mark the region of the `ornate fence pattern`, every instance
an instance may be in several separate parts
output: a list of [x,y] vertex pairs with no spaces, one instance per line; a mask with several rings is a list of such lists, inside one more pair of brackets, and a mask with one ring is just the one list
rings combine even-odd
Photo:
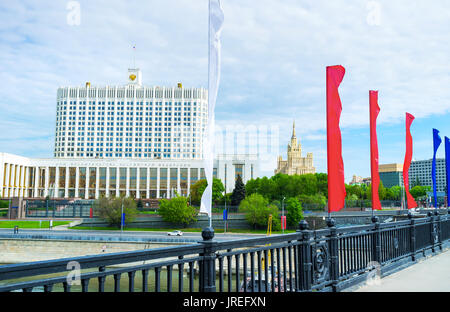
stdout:
[[[259,238],[252,238],[220,242],[213,240],[214,232],[208,228],[202,232],[203,241],[196,244],[138,251],[106,254],[0,266],[0,291],[66,291],[116,291],[152,291],[249,292],[338,291],[361,282],[376,270],[384,274],[413,263],[421,256],[441,251],[450,238],[450,214],[440,215],[436,212],[422,218],[414,218],[410,215],[408,220],[381,224],[375,216],[371,225],[336,228],[333,219],[327,220],[328,228],[311,232],[306,221],[300,222],[297,233]],[[78,265],[81,270],[73,279],[72,264]]]

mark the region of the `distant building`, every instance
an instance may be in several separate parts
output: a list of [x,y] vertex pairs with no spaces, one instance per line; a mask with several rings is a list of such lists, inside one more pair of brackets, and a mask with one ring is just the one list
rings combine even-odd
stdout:
[[350,185],[361,185],[363,184],[369,186],[371,183],[371,179],[370,177],[366,178],[363,178],[359,176],[353,175],[352,182],[351,180]]
[[[104,196],[111,197],[128,196],[144,199],[172,198],[176,193],[187,197],[192,186],[200,179],[205,179],[204,163],[202,158],[204,129],[208,119],[207,90],[200,88],[185,88],[180,84],[176,87],[144,87],[141,82],[141,73],[139,69],[128,69],[128,81],[127,85],[95,87],[88,83],[83,87],[63,87],[58,89],[56,99],[56,122],[54,158],[31,158],[0,152],[0,198],[18,197],[35,198],[96,199]],[[232,192],[237,176],[241,176],[244,183],[259,176],[258,156],[250,154],[217,154],[214,161],[213,176],[220,179],[224,184],[227,193]]]
[[313,175],[315,172],[315,168],[313,165],[313,154],[308,152],[306,157],[302,157],[301,143],[297,141],[297,138],[295,132],[295,121],[293,127],[293,131],[290,144],[288,144],[287,153],[287,160],[283,160],[281,155],[278,158],[278,163],[276,171],[275,169],[275,174],[280,173],[291,175],[295,174],[299,175],[312,173]]
[[[431,177],[432,165],[432,159],[427,160],[412,161],[411,165],[409,169],[409,183],[411,188],[418,184],[422,186],[428,186],[433,187],[432,176]],[[436,159],[436,184],[438,192],[446,192],[446,170],[445,159]]]
[[[411,188],[417,185],[433,187],[431,172],[432,170],[432,159],[426,160],[412,161],[409,170],[409,186]],[[387,164],[385,165],[380,165],[379,168],[380,177],[385,187],[389,188],[393,186],[403,186],[403,164]],[[436,159],[436,172],[437,192],[446,192],[446,178],[445,159]]]
[[395,164],[389,164],[379,165],[379,171],[380,179],[382,182],[384,187],[386,188],[390,188],[394,186],[403,186],[403,165],[394,163]]

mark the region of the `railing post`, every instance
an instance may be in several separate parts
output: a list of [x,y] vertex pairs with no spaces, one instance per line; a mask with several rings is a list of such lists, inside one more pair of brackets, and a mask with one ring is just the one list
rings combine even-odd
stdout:
[[332,283],[333,291],[336,292],[337,285],[339,278],[339,260],[338,262],[339,257],[338,242],[337,233],[337,229],[335,226],[335,220],[330,217],[327,221],[327,225],[330,231],[329,242],[330,265],[330,279]]
[[433,248],[433,252],[435,252],[437,247],[440,249],[438,250],[442,250],[441,242],[440,223],[440,216],[438,211],[437,209],[433,211],[434,216],[432,216],[432,231],[433,239],[432,237]]
[[216,279],[215,264],[216,254],[215,254],[217,242],[213,241],[214,235],[214,230],[212,227],[208,227],[202,230],[202,235],[203,241],[199,242],[204,245],[204,250],[202,254],[199,255],[203,258],[200,262],[199,271],[199,278],[200,292],[216,292],[216,285],[215,281]]
[[381,265],[381,236],[379,218],[376,216],[372,216],[372,221],[375,225],[373,240],[373,259]]
[[299,222],[299,226],[300,242],[298,255],[299,275],[299,281],[300,279],[299,287],[299,291],[311,291],[312,283],[312,268],[311,249],[311,245],[310,240],[311,234],[308,228],[308,224],[305,219]]
[[410,228],[410,237],[411,257],[412,261],[416,261],[416,228],[415,221],[412,214],[409,211],[408,215],[408,219],[409,217],[411,223]]
[[429,240],[432,252],[434,253],[435,251],[435,246],[436,228],[435,230],[436,225],[434,219],[434,212],[429,211],[427,214],[429,223],[429,228],[430,230],[429,235],[430,233]]

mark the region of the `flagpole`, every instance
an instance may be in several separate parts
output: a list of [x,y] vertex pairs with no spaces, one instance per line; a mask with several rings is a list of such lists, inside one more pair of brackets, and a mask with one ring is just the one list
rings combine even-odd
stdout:
[[[210,69],[211,63],[211,12],[211,0],[208,0],[208,108],[210,108],[210,103],[211,97],[209,88],[210,86],[210,79],[211,79],[210,75],[211,67]],[[209,214],[209,227],[212,228],[212,195],[211,197],[211,210]],[[209,122],[208,120],[209,128],[211,128],[211,117],[215,116],[211,116],[211,112],[208,112],[208,114]],[[211,129],[208,129],[208,131],[211,131]],[[208,134],[209,138],[210,136],[208,132]]]

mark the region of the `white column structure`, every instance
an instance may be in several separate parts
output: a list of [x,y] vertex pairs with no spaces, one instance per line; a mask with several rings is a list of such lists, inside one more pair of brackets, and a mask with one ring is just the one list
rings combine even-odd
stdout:
[[180,196],[181,194],[181,169],[179,168],[177,168],[177,191]]
[[190,194],[190,187],[191,183],[190,182],[190,178],[191,168],[188,168],[187,171],[188,171],[187,176],[187,196],[191,195]]
[[64,198],[69,198],[69,175],[70,173],[69,168],[67,165],[65,168],[65,193]]
[[8,172],[8,183],[7,181],[8,189],[8,197],[11,197],[12,195],[13,183],[12,185],[13,170],[13,166],[14,165],[10,164],[7,166],[9,167]]
[[24,189],[24,193],[23,197],[29,197],[28,193],[29,189],[28,191],[29,179],[29,172],[30,168],[27,166],[26,165],[24,172],[25,171]]
[[106,184],[105,195],[108,199],[110,195],[109,192],[110,175],[110,169],[107,165],[106,170]]
[[54,196],[55,198],[59,198],[59,166],[56,166],[55,169],[55,181],[54,192]]
[[244,176],[242,177],[243,181],[245,181],[250,180],[251,174],[251,165],[249,164],[243,164],[243,174]]
[[17,165],[10,165],[12,166],[11,181],[11,196],[16,196],[16,177]]
[[139,199],[140,197],[140,167],[137,167],[136,170],[136,198]]
[[89,191],[90,175],[90,167],[86,167],[86,177],[85,194],[85,199],[89,199]]
[[7,197],[10,197],[11,195],[11,190],[10,192],[11,186],[11,164],[8,164],[7,166],[6,183],[7,193]]
[[12,164],[11,167],[11,175],[10,173],[11,178],[10,185],[11,187],[10,192],[10,196],[15,196],[15,175],[16,165]]
[[116,167],[116,192],[115,197],[120,197],[120,167]]
[[17,197],[19,193],[20,178],[21,174],[20,169],[20,165],[16,165],[15,174],[15,189],[14,196]]
[[[37,198],[38,197],[39,197],[38,189],[39,181],[39,174],[40,174],[39,170],[39,166],[36,166],[35,169],[35,179],[34,190],[33,197]],[[7,183],[9,183],[8,180]]]
[[79,177],[80,179],[79,174],[80,168],[76,166],[76,171],[75,188],[75,195],[74,195],[77,199],[79,196]]
[[22,177],[22,190],[20,195],[21,197],[25,197],[26,187],[26,176],[27,178],[26,172],[27,168],[28,167],[24,166],[22,168],[23,179]]
[[147,199],[150,198],[150,169],[151,168],[147,167],[147,171],[146,188],[146,197]]
[[235,174],[234,169],[235,167],[230,163],[229,163],[226,170],[227,172],[227,186],[229,190],[231,193],[234,188],[235,184]]
[[171,167],[167,168],[167,187],[166,198],[169,199],[171,198],[171,194],[170,183],[171,179],[170,178],[171,176],[170,171]]
[[17,165],[16,170],[16,189],[15,196],[19,196],[21,187],[20,188],[21,184],[21,166],[19,165]]
[[130,195],[130,188],[129,190],[130,184],[130,169],[128,166],[126,169],[126,197],[129,197]]
[[157,193],[156,197],[159,198],[160,198],[160,169],[161,168],[157,167]]
[[99,194],[100,178],[100,168],[98,167],[96,167],[96,177],[95,194],[95,198],[97,199],[99,198]]
[[45,174],[44,191],[44,197],[48,196],[49,194],[48,189],[49,191],[49,168],[47,165],[45,168]]

